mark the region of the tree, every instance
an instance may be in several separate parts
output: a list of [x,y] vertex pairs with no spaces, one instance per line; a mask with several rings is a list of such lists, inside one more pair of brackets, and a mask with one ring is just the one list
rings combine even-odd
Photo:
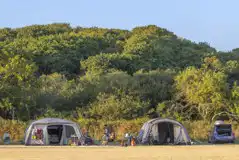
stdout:
[[2,75],[1,78],[2,81],[7,82],[13,85],[16,84],[21,85],[24,83],[33,79],[36,71],[37,70],[37,66],[32,62],[21,57],[22,56],[17,55],[12,58],[9,58],[9,63],[4,66],[0,66],[0,74]]
[[227,75],[223,72],[210,69],[212,68],[207,68],[203,67],[199,69],[197,69],[194,67],[189,67],[178,75],[175,79],[176,80],[176,84],[175,84],[178,91],[179,92],[177,94],[181,97],[185,99],[185,101],[191,105],[197,105],[198,112],[204,119],[211,118],[214,114],[226,109],[227,105],[227,101],[228,93],[229,90],[227,80]]

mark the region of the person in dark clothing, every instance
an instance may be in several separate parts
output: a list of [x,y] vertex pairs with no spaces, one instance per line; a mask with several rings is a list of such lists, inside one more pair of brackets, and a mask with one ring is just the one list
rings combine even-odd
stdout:
[[110,134],[109,129],[107,125],[104,125],[104,134],[102,138],[102,143],[103,145],[107,145],[109,141]]
[[106,124],[104,127],[104,134],[109,137],[110,134],[109,129],[109,128]]

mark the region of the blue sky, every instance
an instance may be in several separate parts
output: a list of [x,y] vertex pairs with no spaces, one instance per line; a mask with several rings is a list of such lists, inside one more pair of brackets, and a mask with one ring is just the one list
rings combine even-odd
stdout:
[[7,27],[15,28],[35,24],[45,24],[57,22],[64,22],[69,23],[73,26],[81,26],[89,27],[94,26],[112,28],[131,29],[138,26],[154,24],[172,31],[179,36],[198,42],[201,41],[206,41],[219,50],[227,51],[228,50],[239,47],[239,28],[238,13],[239,0],[37,0],[0,0],[1,4],[0,15],[0,28]]

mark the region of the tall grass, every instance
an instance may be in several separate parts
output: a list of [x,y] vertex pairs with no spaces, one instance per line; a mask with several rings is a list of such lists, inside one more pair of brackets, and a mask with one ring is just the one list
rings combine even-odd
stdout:
[[[125,133],[137,134],[140,129],[143,126],[141,125],[149,119],[145,118],[142,118],[140,119],[133,120],[127,121],[128,120],[114,121],[107,121],[109,122],[98,120],[98,121],[90,119],[83,119],[75,120],[80,126],[83,132],[88,131],[91,137],[92,136],[95,140],[100,140],[103,135],[104,130],[104,126],[105,124],[109,125],[116,134],[116,139],[119,140],[122,138]],[[7,131],[10,133],[11,139],[13,142],[17,142],[23,140],[24,136],[24,133],[28,123],[19,121],[7,120],[1,119],[0,117],[0,140],[5,132]],[[193,122],[186,121],[181,123],[185,126],[192,140],[193,139],[204,141],[207,140],[208,136],[208,131],[211,130],[212,125],[208,122],[202,121],[191,121]],[[234,131],[237,138],[239,138],[239,127],[238,123],[232,123],[233,125],[233,131]]]
[[109,122],[103,121],[99,121],[88,119],[80,119],[77,121],[80,125],[83,131],[88,131],[92,137],[93,137],[98,140],[100,140],[103,135],[104,127],[105,124],[112,127],[110,127],[113,132],[115,132],[116,136],[116,139],[121,139],[125,133],[128,133],[135,134],[139,131],[142,126],[143,123],[147,121],[147,118],[141,118],[139,119],[132,120],[128,121],[127,120],[115,121],[107,121]]
[[1,118],[0,119],[0,137],[1,137],[0,139],[2,139],[4,133],[7,132],[10,134],[12,142],[16,142],[22,140],[24,138],[24,134],[26,126],[27,126],[26,123],[18,121],[10,120],[5,120]]
[[209,123],[205,121],[191,121],[193,122],[186,121],[188,122],[183,122],[184,127],[186,128],[189,134],[191,139],[199,140],[204,141],[208,139],[208,132],[212,129],[212,125]]

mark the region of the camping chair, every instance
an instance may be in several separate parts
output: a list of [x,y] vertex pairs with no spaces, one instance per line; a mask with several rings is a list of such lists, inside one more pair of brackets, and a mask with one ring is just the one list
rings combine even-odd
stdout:
[[112,132],[111,134],[110,132],[109,141],[109,142],[113,142],[115,140],[115,136],[116,137],[114,132]]
[[50,142],[53,143],[59,143],[59,139],[58,135],[54,135],[56,134],[52,135],[49,135]]
[[8,133],[4,133],[3,138],[4,145],[5,144],[10,144],[10,134]]

